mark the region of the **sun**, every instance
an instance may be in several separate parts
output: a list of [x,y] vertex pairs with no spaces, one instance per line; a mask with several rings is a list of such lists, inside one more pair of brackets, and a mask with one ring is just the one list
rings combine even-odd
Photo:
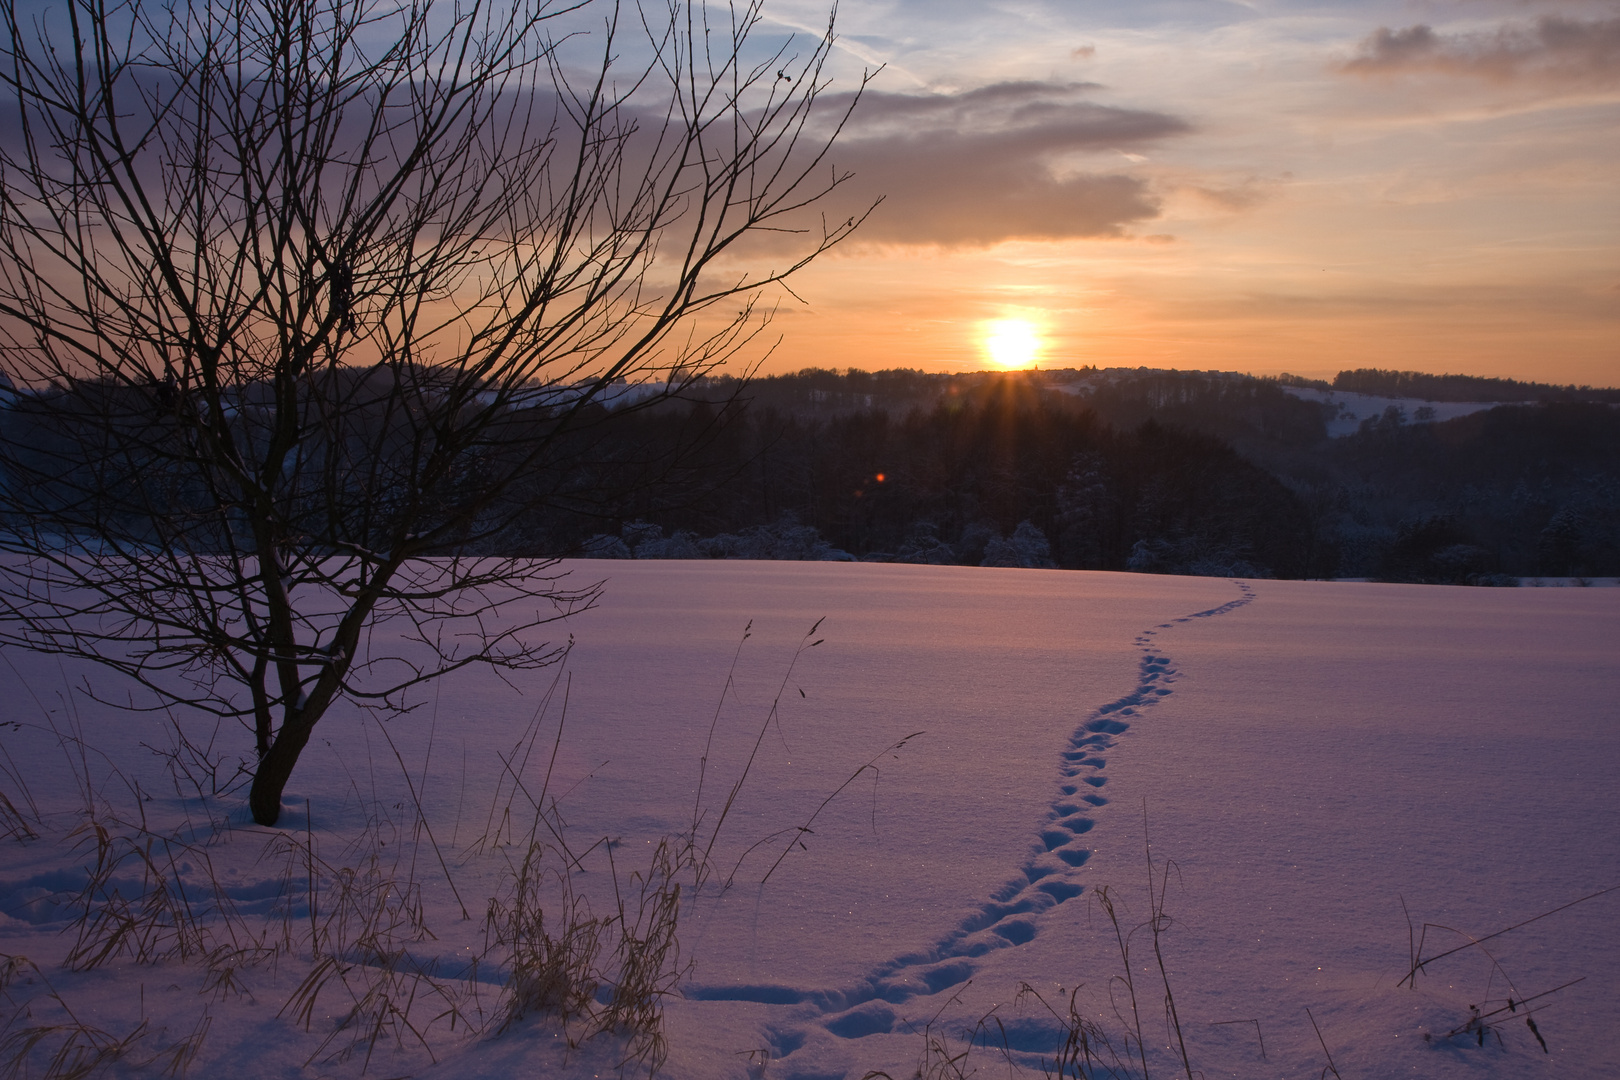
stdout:
[[991,360],[998,367],[1009,370],[1033,367],[1041,347],[1041,341],[1034,323],[1023,319],[1008,318],[990,321],[986,324],[983,342]]

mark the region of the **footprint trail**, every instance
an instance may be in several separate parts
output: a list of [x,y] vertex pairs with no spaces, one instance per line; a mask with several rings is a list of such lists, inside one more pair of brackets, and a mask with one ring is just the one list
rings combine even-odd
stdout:
[[[1157,635],[1182,623],[1221,616],[1251,603],[1256,597],[1250,584],[1237,581],[1238,599],[1146,629],[1132,641],[1141,651],[1135,686],[1127,693],[1089,712],[1070,736],[1060,756],[1058,790],[1021,866],[981,904],[928,946],[881,964],[857,984],[841,990],[801,991],[780,985],[684,987],[687,998],[806,1006],[794,1020],[768,1030],[772,1057],[780,1061],[802,1047],[816,1026],[844,1041],[894,1031],[906,1023],[893,1007],[918,997],[929,997],[966,983],[977,973],[976,959],[997,950],[1028,945],[1040,933],[1039,915],[1083,893],[1078,871],[1092,855],[1086,839],[1097,823],[1094,813],[1105,804],[1107,754],[1135,719],[1171,695],[1178,674],[1169,656],[1156,645]],[[1031,1029],[1029,1044],[1008,1047],[1032,1053],[1051,1052],[1046,1033]]]

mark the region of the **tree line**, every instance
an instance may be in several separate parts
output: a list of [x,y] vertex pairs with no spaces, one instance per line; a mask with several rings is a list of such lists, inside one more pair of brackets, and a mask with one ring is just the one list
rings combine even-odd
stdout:
[[1571,385],[1556,385],[1507,379],[1451,374],[1436,375],[1418,372],[1365,368],[1339,372],[1331,384],[1333,390],[1396,398],[1415,398],[1433,402],[1481,402],[1514,403],[1557,401],[1598,401],[1612,404],[1620,402],[1620,390]]
[[[1557,402],[1501,407],[1446,422],[1413,422],[1393,408],[1344,439],[1327,437],[1328,408],[1292,395],[1277,381],[1214,373],[1144,372],[1102,380],[1080,394],[1050,373],[951,375],[812,371],[739,385],[715,380],[716,401],[650,413],[620,436],[642,456],[672,461],[677,447],[711,425],[716,433],[688,456],[683,486],[650,492],[606,515],[578,516],[556,536],[597,555],[819,557],[842,553],[861,559],[1292,577],[1345,576],[1448,583],[1503,583],[1520,576],[1620,575],[1620,412],[1602,403]],[[651,450],[647,438],[660,426],[667,451]]]
[[[1214,373],[1143,372],[1098,382],[1081,394],[1047,373],[807,372],[748,381],[715,376],[633,406],[517,396],[490,425],[480,449],[435,486],[416,487],[411,511],[424,556],[816,558],[1276,577],[1367,577],[1401,581],[1499,583],[1522,576],[1620,575],[1620,412],[1604,404],[1559,402],[1501,407],[1444,422],[1414,422],[1392,408],[1343,439],[1327,437],[1327,409],[1270,380]],[[206,513],[214,497],[165,458],[181,403],[161,385],[12,395],[4,419],[13,470],[30,464],[27,505],[129,547],[153,542],[183,527],[191,550],[227,552],[240,545],[231,514]],[[303,490],[287,490],[281,513],[322,551],[321,535],[367,546],[396,528],[400,510],[377,478],[406,474],[416,442],[357,412],[341,446],[308,439]],[[62,451],[68,429],[86,423],[100,431],[100,458]],[[551,448],[536,468],[506,460],[540,439]],[[267,389],[247,389],[233,407],[246,414]],[[364,491],[345,496],[344,476],[364,477]],[[489,477],[502,477],[500,498],[485,498]]]

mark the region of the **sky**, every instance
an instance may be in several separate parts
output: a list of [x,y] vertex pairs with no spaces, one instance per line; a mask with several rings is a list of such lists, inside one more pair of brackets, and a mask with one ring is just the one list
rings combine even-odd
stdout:
[[[825,106],[835,112],[866,71],[880,67],[831,153],[833,166],[855,172],[835,211],[883,199],[852,240],[796,275],[771,330],[782,339],[761,367],[767,373],[817,366],[975,371],[995,365],[987,340],[1009,332],[1035,340],[1021,355],[1042,367],[1139,366],[1330,377],[1342,368],[1377,367],[1595,385],[1620,386],[1620,3],[1525,0],[1123,0],[966,3],[953,0],[845,0],[836,11],[837,42]],[[768,0],[765,31],[814,33],[827,22],[819,0]]]

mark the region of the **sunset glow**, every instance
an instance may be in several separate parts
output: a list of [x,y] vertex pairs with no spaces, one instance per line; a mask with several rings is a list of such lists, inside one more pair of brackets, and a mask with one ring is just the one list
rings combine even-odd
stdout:
[[[820,365],[961,371],[997,367],[1153,367],[1332,377],[1339,370],[1368,366],[1594,385],[1620,386],[1620,207],[1612,184],[1620,165],[1620,13],[1609,0],[1485,0],[1433,6],[1398,0],[1333,0],[1307,9],[1294,4],[1032,3],[1019,8],[898,2],[840,6],[836,80],[821,102],[830,109],[848,104],[862,71],[884,67],[859,99],[829,158],[852,176],[826,207],[829,221],[875,208],[851,240],[792,279],[806,307],[784,312],[766,374]],[[1040,339],[1038,356],[991,351],[986,324],[1020,317]],[[816,25],[809,0],[775,0],[764,9],[782,32]]]
[[1040,350],[1040,340],[1034,325],[1027,320],[1017,319],[1000,319],[988,323],[985,329],[984,342],[985,350],[993,366],[1008,370],[1028,368],[1034,366]]

